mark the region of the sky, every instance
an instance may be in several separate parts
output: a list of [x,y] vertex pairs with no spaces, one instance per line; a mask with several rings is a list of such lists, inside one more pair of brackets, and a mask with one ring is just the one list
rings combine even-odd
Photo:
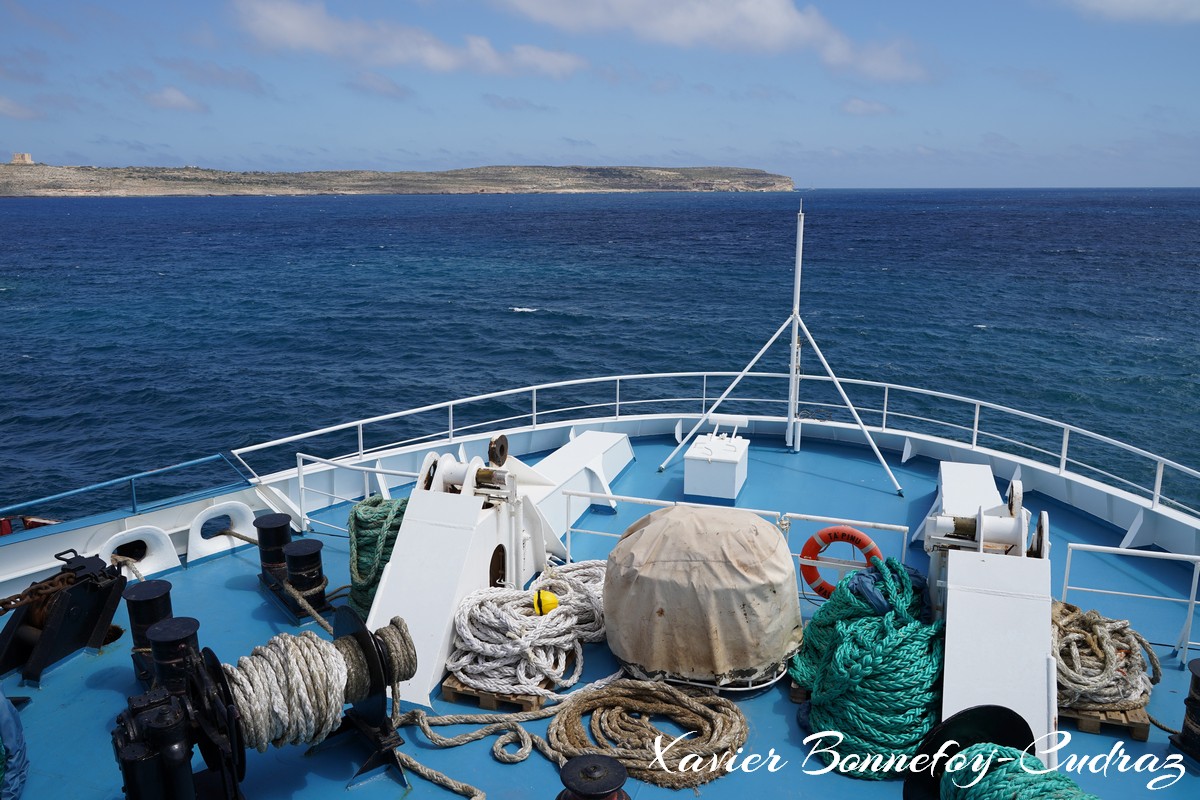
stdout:
[[799,188],[1200,186],[1200,0],[819,0],[812,4],[781,0],[232,0],[85,2],[71,0],[0,0],[0,153],[30,152],[39,163],[108,166],[197,166],[233,170],[436,170],[500,164],[702,166],[749,166],[788,175]]

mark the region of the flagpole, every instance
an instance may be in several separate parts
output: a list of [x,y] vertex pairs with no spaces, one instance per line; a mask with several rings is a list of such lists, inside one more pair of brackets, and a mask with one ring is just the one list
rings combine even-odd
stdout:
[[799,332],[800,316],[799,309],[801,282],[804,223],[802,200],[797,216],[797,224],[792,313],[791,350],[789,370],[787,425],[785,432],[785,443],[794,451],[798,451],[800,446],[796,413],[798,401],[800,363],[800,347]]

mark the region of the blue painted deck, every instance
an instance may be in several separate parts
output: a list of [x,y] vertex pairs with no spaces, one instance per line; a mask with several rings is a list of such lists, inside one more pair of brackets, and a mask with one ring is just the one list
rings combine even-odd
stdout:
[[[34,701],[22,712],[32,769],[25,797],[34,800],[63,796],[93,800],[113,800],[122,796],[119,771],[110,746],[110,730],[128,695],[142,692],[132,675],[128,634],[99,653],[77,655],[45,674],[40,689],[19,686],[15,673],[1,681],[6,695],[30,695]],[[937,463],[920,457],[903,465],[890,453],[889,463],[906,491],[898,498],[868,449],[807,443],[799,454],[789,453],[779,442],[764,441],[751,446],[749,479],[737,506],[835,516],[917,526],[930,507],[936,490]],[[163,576],[172,581],[174,613],[200,619],[200,645],[212,648],[223,661],[232,662],[277,633],[297,631],[259,589],[257,551],[248,548]],[[752,697],[735,697],[751,724],[745,752],[765,754],[772,748],[788,763],[778,772],[735,773],[701,787],[696,794],[712,798],[900,798],[900,782],[863,782],[836,775],[806,775],[806,748],[784,682]],[[389,777],[380,777],[342,795],[363,754],[357,743],[349,742],[308,756],[299,746],[247,753],[247,774],[242,786],[246,798],[397,798],[403,791]],[[492,760],[489,740],[446,751],[430,746],[417,731],[406,729],[404,750],[426,764],[485,790],[489,798],[553,798],[561,788],[556,768],[536,753],[520,765],[504,765]],[[1168,655],[1182,619],[1182,606],[1078,594],[1071,600],[1131,620],[1157,647],[1167,675],[1152,697],[1150,713],[1178,726],[1188,681]],[[654,438],[634,441],[635,463],[613,483],[614,493],[674,500],[683,499],[683,458],[660,474],[655,471],[674,443]],[[1094,557],[1077,558],[1074,581],[1097,586],[1118,584],[1139,591],[1187,588],[1188,572],[1161,562],[1146,571]],[[1054,593],[1060,596],[1066,541],[1115,545],[1121,537],[1119,531],[1031,493],[1025,503],[1032,511],[1049,510],[1053,533]],[[1194,772],[1162,791],[1149,791],[1147,781],[1161,773],[1119,773],[1110,768],[1109,773],[1072,775],[1085,789],[1106,798],[1195,797],[1200,784]],[[587,510],[576,527],[618,533],[651,508],[623,503],[616,513]],[[348,583],[348,540],[322,535],[330,587]],[[1081,734],[1067,721],[1062,727],[1073,736],[1066,753],[1097,756],[1108,753],[1118,740],[1108,733]],[[603,644],[585,646],[584,682],[610,674],[617,666]],[[572,541],[575,559],[604,558],[615,539],[579,534]],[[1152,727],[1149,743],[1121,740],[1132,758],[1149,753],[1164,759],[1169,752],[1165,734]],[[630,780],[625,789],[635,798],[682,797],[679,793]],[[414,777],[410,798],[449,798],[452,794]],[[874,537],[887,555],[901,555],[900,535],[879,531]],[[477,707],[447,704],[434,693],[434,713],[475,713]],[[796,524],[791,532],[793,551],[819,526]],[[920,548],[909,548],[907,562],[923,571],[928,563]],[[344,525],[346,506],[324,512],[322,519]],[[114,623],[129,628],[123,603]],[[545,734],[546,722],[529,725],[530,731]],[[807,601],[802,605],[807,619],[816,607]],[[815,758],[807,763],[809,771],[821,767]]]

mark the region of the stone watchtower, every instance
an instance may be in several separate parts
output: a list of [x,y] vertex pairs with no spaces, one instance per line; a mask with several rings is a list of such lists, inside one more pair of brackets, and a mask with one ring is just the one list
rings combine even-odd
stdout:
[[33,165],[34,162],[30,153],[13,153],[11,163],[13,165]]

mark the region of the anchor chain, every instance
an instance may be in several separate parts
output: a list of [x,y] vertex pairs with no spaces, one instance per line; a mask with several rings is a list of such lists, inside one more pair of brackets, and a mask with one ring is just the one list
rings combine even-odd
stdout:
[[0,598],[0,617],[16,608],[41,602],[60,591],[74,584],[76,577],[75,573],[70,571],[64,571],[55,575],[32,584],[20,593],[4,598]]

